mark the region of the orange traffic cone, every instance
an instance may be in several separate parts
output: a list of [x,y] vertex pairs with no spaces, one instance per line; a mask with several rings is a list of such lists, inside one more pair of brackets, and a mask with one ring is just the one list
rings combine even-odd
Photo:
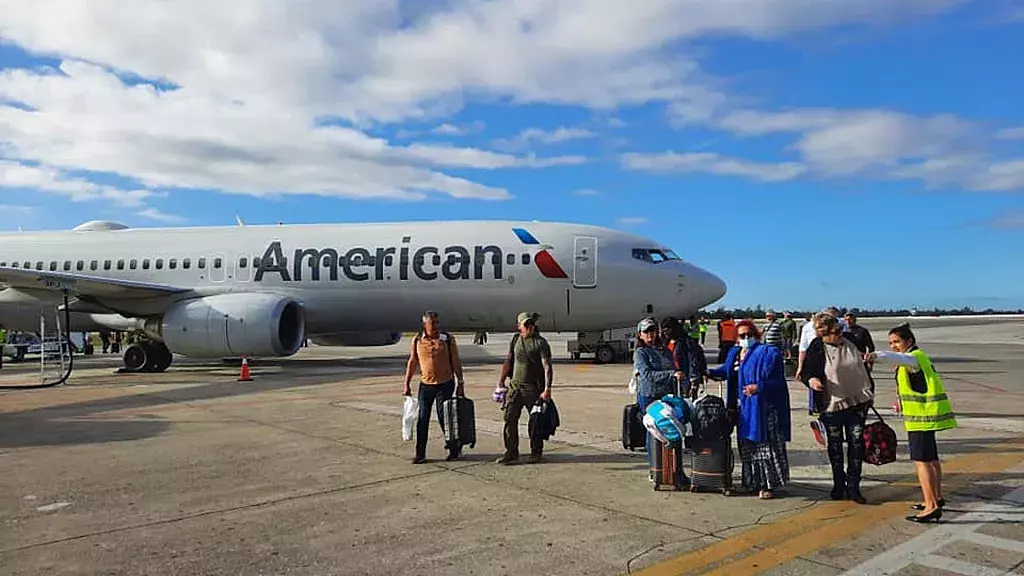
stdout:
[[240,375],[238,379],[241,382],[252,381],[253,379],[250,372],[250,368],[248,362],[247,357],[243,356],[242,359],[241,370]]

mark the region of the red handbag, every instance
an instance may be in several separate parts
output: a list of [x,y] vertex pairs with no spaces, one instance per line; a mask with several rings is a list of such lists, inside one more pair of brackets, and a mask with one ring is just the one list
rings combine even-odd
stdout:
[[874,465],[882,465],[896,461],[897,434],[890,426],[886,424],[873,405],[871,408],[879,420],[865,426],[862,437],[864,461]]

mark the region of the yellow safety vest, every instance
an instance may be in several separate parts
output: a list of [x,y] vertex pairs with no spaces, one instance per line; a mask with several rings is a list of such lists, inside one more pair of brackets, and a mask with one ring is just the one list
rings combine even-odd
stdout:
[[699,325],[699,332],[702,334],[706,333],[708,329],[708,324],[705,322],[701,322]]
[[918,361],[919,367],[927,384],[927,391],[923,394],[917,393],[911,387],[910,382],[911,368],[904,366],[899,366],[897,374],[898,393],[901,405],[905,428],[908,432],[917,431],[937,431],[955,428],[957,424],[951,405],[941,380],[926,353],[918,348],[910,352]]

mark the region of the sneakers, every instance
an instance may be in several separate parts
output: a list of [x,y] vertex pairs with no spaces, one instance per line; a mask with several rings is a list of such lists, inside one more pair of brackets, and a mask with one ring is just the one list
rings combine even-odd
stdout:
[[426,463],[427,459],[423,456],[416,456],[412,461],[412,463],[417,465],[420,464]]
[[495,461],[495,463],[503,465],[510,465],[516,463],[519,458],[515,458],[505,455]]
[[528,462],[532,464],[541,463],[543,459],[542,455],[538,454],[532,454],[529,458]]

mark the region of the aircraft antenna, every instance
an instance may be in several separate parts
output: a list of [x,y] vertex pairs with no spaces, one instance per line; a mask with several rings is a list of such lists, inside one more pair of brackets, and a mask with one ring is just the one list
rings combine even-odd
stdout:
[[238,226],[240,227],[244,227],[245,225],[244,221],[240,218],[240,216],[236,214],[236,221]]

